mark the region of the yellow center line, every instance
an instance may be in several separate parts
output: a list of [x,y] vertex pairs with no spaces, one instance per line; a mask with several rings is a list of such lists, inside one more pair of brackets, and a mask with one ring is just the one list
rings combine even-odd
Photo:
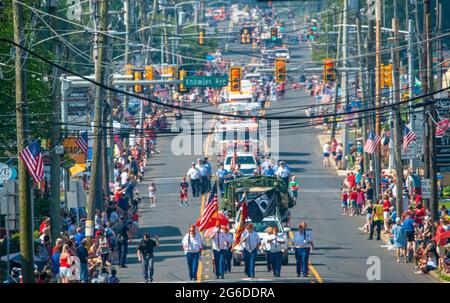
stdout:
[[[198,283],[200,283],[202,279],[203,267],[203,262],[201,259],[199,262],[197,274],[197,279]],[[205,151],[205,155],[206,157],[209,153],[209,151],[212,135],[213,134],[209,134],[207,137],[206,142]],[[201,203],[200,216],[203,212],[206,198],[206,194],[202,194],[201,199],[202,201]],[[202,256],[204,256],[203,251],[202,252]],[[214,115],[213,120],[215,117]]]
[[319,283],[323,283],[323,281],[319,274],[312,264],[313,263],[309,262],[309,268],[316,278]]

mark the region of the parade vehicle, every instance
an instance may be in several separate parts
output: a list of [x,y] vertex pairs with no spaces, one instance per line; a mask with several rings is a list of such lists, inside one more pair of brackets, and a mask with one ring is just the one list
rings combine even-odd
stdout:
[[284,59],[289,60],[290,58],[289,52],[288,49],[284,48],[277,48],[275,51],[275,55],[277,59],[280,58],[280,59]]
[[[256,103],[231,102],[227,103],[224,103],[219,105],[219,112],[222,114],[245,115],[246,116],[259,116],[261,108],[260,104]],[[220,117],[222,121],[223,120],[228,120],[232,119],[232,118],[224,116],[225,117]]]
[[[287,241],[281,245],[282,249],[282,265],[288,265],[289,261],[289,248],[288,243],[290,236],[290,227],[283,228],[279,215],[265,217],[261,222],[253,222],[249,219],[246,220],[246,224],[252,223],[254,225],[254,229],[258,234],[261,240],[267,238],[268,235],[267,230],[268,227],[273,227],[277,226],[279,231],[278,235],[284,237]],[[240,266],[243,260],[242,245],[239,244],[234,247],[233,252],[233,266]],[[266,261],[266,255],[265,251],[258,248],[256,259],[256,261]],[[232,228],[230,232],[235,233],[235,229]]]
[[259,164],[256,156],[252,153],[242,153],[236,152],[236,154],[233,152],[226,155],[224,162],[224,169],[231,171],[233,167],[240,165],[240,170],[244,176],[252,176],[257,169]]
[[241,200],[244,194],[248,202],[254,197],[262,194],[275,188],[276,196],[276,206],[280,215],[281,221],[285,223],[289,221],[289,209],[293,207],[296,203],[296,202],[289,194],[288,186],[284,182],[284,181],[276,177],[257,175],[259,176],[243,177],[225,182],[225,186],[224,195],[221,204],[221,209],[225,210],[229,215],[229,217],[235,219],[237,211],[236,207]]

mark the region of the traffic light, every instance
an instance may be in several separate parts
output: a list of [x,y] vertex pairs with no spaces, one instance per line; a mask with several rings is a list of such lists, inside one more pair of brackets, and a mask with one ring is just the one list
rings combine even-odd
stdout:
[[172,65],[171,68],[172,68],[171,73],[172,71],[172,78],[173,80],[177,80],[178,78],[178,66],[176,65]]
[[133,74],[132,69],[132,65],[130,64],[126,64],[125,67],[125,74],[127,75],[131,75]]
[[153,66],[145,66],[145,79],[148,80],[153,80],[154,78],[153,73],[154,69],[153,71]]
[[328,59],[324,59],[324,63],[323,78],[324,81],[334,81],[335,79],[335,75],[334,64],[333,59],[327,58]]
[[241,28],[240,32],[240,36],[241,44],[250,44],[252,43],[251,30],[250,32],[249,28]]
[[204,37],[205,33],[204,29],[200,29],[199,31],[198,42],[200,46],[203,46],[204,44]]
[[280,31],[285,31],[285,24],[286,23],[282,22],[280,24]]
[[383,66],[381,75],[382,81],[382,85],[381,87],[387,86],[388,87],[392,87],[393,85],[392,65],[393,64],[388,64]]
[[[142,72],[140,71],[135,71],[134,74],[134,80],[142,80]],[[142,91],[142,85],[138,85],[137,83],[134,87],[134,92],[139,93],[143,92]]]
[[286,80],[286,60],[284,59],[276,59],[275,62],[275,70],[276,68],[275,75],[276,73],[275,81],[279,83],[287,81]]
[[271,37],[272,41],[274,41],[278,39],[278,29],[276,27],[272,27],[274,28],[271,28]]
[[186,76],[187,75],[187,71],[185,70],[180,70],[179,73],[179,77],[182,82],[179,85],[179,92],[186,92],[188,91],[186,87],[183,82],[183,80]]
[[241,88],[242,68],[240,67],[231,67],[230,70],[230,91],[233,92],[240,92]]

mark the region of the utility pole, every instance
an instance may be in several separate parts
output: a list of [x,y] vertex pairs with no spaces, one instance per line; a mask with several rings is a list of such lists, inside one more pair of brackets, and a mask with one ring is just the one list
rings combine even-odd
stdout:
[[[428,126],[426,136],[426,143],[429,149],[428,156],[425,160],[427,162],[426,166],[428,166],[427,173],[428,173],[427,178],[429,178],[431,182],[431,198],[429,202],[429,205],[431,209],[432,222],[434,223],[439,221],[438,212],[437,181],[436,154],[435,138],[436,128],[433,120],[436,120],[436,115],[434,105],[428,104],[426,107],[425,117],[427,117]],[[424,34],[426,57],[426,69],[427,89],[426,94],[432,93],[434,90],[433,84],[432,63],[432,52],[431,29],[430,0],[424,0]],[[436,229],[433,223],[432,228],[433,236],[436,232]],[[432,95],[427,98],[427,102],[434,98]]]
[[129,48],[130,42],[129,44],[130,36],[130,26],[129,22],[130,14],[130,4],[129,0],[124,0],[124,15],[125,33],[126,31],[125,38],[125,64],[129,64],[129,58],[130,46]]
[[[61,116],[61,109],[60,102],[61,98],[60,89],[60,69],[54,67],[52,83],[53,89],[53,93],[51,97],[52,101],[52,109],[53,113],[52,120],[53,125],[50,129],[50,134],[51,140],[50,173],[51,201],[50,206],[51,228],[51,241],[54,245],[58,237],[59,239],[61,232],[61,203],[60,198],[61,186],[60,188],[61,180],[61,176],[60,155],[57,150],[57,148],[60,144],[61,134],[60,130]],[[61,52],[59,42],[52,42],[51,45],[55,55],[55,59],[58,60]],[[50,18],[49,23],[52,28],[57,28],[58,21],[54,18]],[[57,15],[57,6],[49,6],[49,14],[53,15]]]
[[396,211],[399,215],[403,213],[403,179],[402,150],[402,122],[398,103],[400,102],[400,69],[399,42],[398,30],[399,24],[397,16],[397,0],[394,0],[394,17],[392,20],[392,26],[394,30],[395,44],[395,50],[391,48],[393,61],[394,94],[394,103],[396,104],[393,109],[394,109],[394,159],[396,175]]
[[[337,111],[339,99],[338,92],[339,84],[342,82],[340,73],[336,73],[335,95],[333,109],[333,121],[331,129],[330,141],[332,141],[334,137],[335,139],[336,134],[337,122]],[[338,37],[336,49],[336,58],[335,67],[337,70],[339,65],[340,59],[341,39],[341,35],[343,28],[341,25],[338,32]],[[339,24],[342,24],[343,16],[343,11],[342,13],[341,11]]]
[[[382,101],[381,74],[381,13],[381,0],[376,0],[375,4],[376,26],[376,64],[375,68],[376,72],[376,84],[375,103],[375,107],[378,108],[381,106]],[[381,143],[376,148],[374,157],[377,159],[377,164],[375,169],[376,173],[380,174],[382,166],[381,149]],[[381,136],[380,114],[379,109],[376,109],[375,118],[375,131],[377,135]],[[377,191],[378,195],[381,194],[380,184],[377,184]],[[379,180],[379,177],[376,176],[376,179]]]
[[[342,67],[343,67],[341,80],[342,84],[342,101],[344,109],[344,114],[347,110],[348,104],[348,84],[347,71],[345,70],[347,66],[347,44],[348,32],[347,28],[348,18],[348,0],[344,0],[343,13],[343,30],[342,53]],[[345,170],[347,166],[347,162],[346,158],[349,153],[348,148],[348,126],[347,121],[342,121],[342,132],[343,152],[342,159],[343,163],[343,167]]]
[[[19,216],[20,232],[20,244],[21,264],[23,283],[35,283],[34,272],[34,261],[32,225],[33,220],[32,215],[32,203],[30,178],[23,161],[18,160],[19,205],[20,217]],[[23,64],[24,53],[20,47],[15,47],[15,59],[16,111],[17,145],[18,153],[22,151],[26,146],[28,142],[28,126],[27,124],[28,104],[25,93],[26,89],[24,81]],[[22,37],[23,21],[23,14],[22,5],[12,0],[14,39],[15,44],[23,45]]]
[[[357,53],[358,57],[359,73],[360,85],[362,96],[362,109],[364,110],[368,109],[366,94],[366,83],[363,70],[363,59],[361,49],[362,40],[361,39],[361,15],[359,10],[356,15],[357,35]],[[366,142],[367,138],[367,131],[368,119],[363,112],[360,116],[362,120],[362,125],[363,142]],[[369,171],[369,159],[365,154],[363,157],[363,171]]]
[[[97,85],[95,93],[94,109],[93,144],[93,154],[91,168],[91,175],[89,192],[87,204],[88,219],[86,222],[86,236],[90,245],[93,235],[94,205],[95,207],[96,196],[101,196],[101,189],[102,185],[97,176],[102,173],[99,166],[101,159],[101,141],[100,139],[102,132],[101,124],[102,118],[103,89]],[[95,81],[99,83],[104,83],[104,73],[103,66],[105,54],[105,37],[103,33],[107,30],[108,4],[108,0],[99,0],[95,6],[96,13],[99,10],[98,20],[94,20],[96,25],[98,21],[96,28],[94,47],[95,79]],[[96,19],[97,19],[97,14],[95,14]]]
[[[428,75],[428,51],[429,53],[428,42],[429,36],[427,20],[429,14],[430,6],[429,0],[424,0],[423,40],[423,57],[419,57],[419,62],[423,58],[423,65],[426,70],[424,73],[421,68],[420,71],[422,84],[423,94],[428,94],[430,90],[429,88]],[[429,134],[428,114],[430,107],[425,105],[424,110],[424,134],[423,138],[424,168],[424,177],[428,179],[430,178],[430,152],[428,148]],[[430,209],[430,199],[425,199],[425,206]]]
[[[156,14],[158,6],[158,0],[153,0],[153,4],[152,15],[150,32],[148,37],[148,41],[147,46],[149,46],[149,48],[152,44],[152,35],[153,29],[152,27],[154,26],[156,18]],[[145,65],[148,65],[149,63],[149,58],[151,62],[151,53],[149,50],[146,52],[145,61]]]
[[[414,68],[413,43],[414,31],[413,24],[412,20],[408,20],[408,33],[409,31],[408,40],[408,72],[409,100],[410,98],[409,105],[409,109],[410,113],[409,118],[409,129],[415,133],[415,115],[413,107],[413,101],[411,100],[414,96],[414,89],[415,79]],[[410,165],[411,169],[415,171],[416,161],[414,158],[410,160]]]

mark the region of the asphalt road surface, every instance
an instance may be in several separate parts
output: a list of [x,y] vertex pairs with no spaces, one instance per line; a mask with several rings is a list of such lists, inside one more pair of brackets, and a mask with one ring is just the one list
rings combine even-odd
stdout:
[[[245,282],[258,281],[314,283],[331,282],[436,282],[432,277],[415,275],[411,265],[396,263],[394,254],[381,247],[384,243],[380,241],[368,241],[367,236],[357,229],[363,225],[364,218],[341,216],[338,188],[341,182],[334,169],[322,167],[322,154],[317,135],[322,129],[306,127],[291,129],[283,129],[283,125],[300,121],[282,121],[279,141],[280,159],[286,161],[300,185],[298,203],[291,211],[292,215],[291,219],[292,227],[304,220],[313,231],[315,247],[311,255],[311,275],[307,278],[297,278],[295,267],[295,258],[292,251],[289,256],[289,265],[282,267],[281,278],[274,278],[272,273],[268,273],[263,262],[256,266],[256,279],[246,279],[243,266],[232,268],[232,273],[226,275],[224,280],[216,280],[212,270],[211,252],[206,251],[202,257],[199,272],[199,282]],[[158,234],[161,246],[155,250],[155,282],[185,282],[189,280],[186,261],[181,244],[181,239],[187,231],[189,225],[195,223],[200,214],[201,198],[189,198],[189,207],[180,207],[179,202],[179,185],[181,177],[185,175],[191,163],[204,154],[174,156],[171,146],[175,134],[163,134],[157,138],[157,147],[160,153],[152,156],[147,169],[144,183],[139,189],[145,198],[149,181],[155,182],[157,187],[157,208],[150,208],[148,199],[144,199],[140,206],[140,223],[139,238],[133,240],[128,259],[128,268],[118,270],[118,276],[122,282],[143,282],[141,267],[137,260],[136,249],[143,233],[148,232],[153,236]],[[296,106],[315,104],[314,97],[305,96],[305,92],[288,89],[284,100],[270,105],[267,115],[305,115],[304,109],[295,110]],[[310,62],[310,51],[306,44],[290,49],[293,63],[288,63],[301,68],[301,61]],[[367,263],[370,257],[380,258],[380,280],[370,281],[366,274],[373,272]],[[245,55],[233,53],[226,56],[236,59],[249,60]],[[210,136],[204,135],[205,147],[211,142]],[[212,158],[213,170],[217,169],[216,161]],[[186,113],[185,118],[192,118],[192,114]],[[292,76],[298,79],[299,73]],[[230,45],[231,50],[236,45]]]

